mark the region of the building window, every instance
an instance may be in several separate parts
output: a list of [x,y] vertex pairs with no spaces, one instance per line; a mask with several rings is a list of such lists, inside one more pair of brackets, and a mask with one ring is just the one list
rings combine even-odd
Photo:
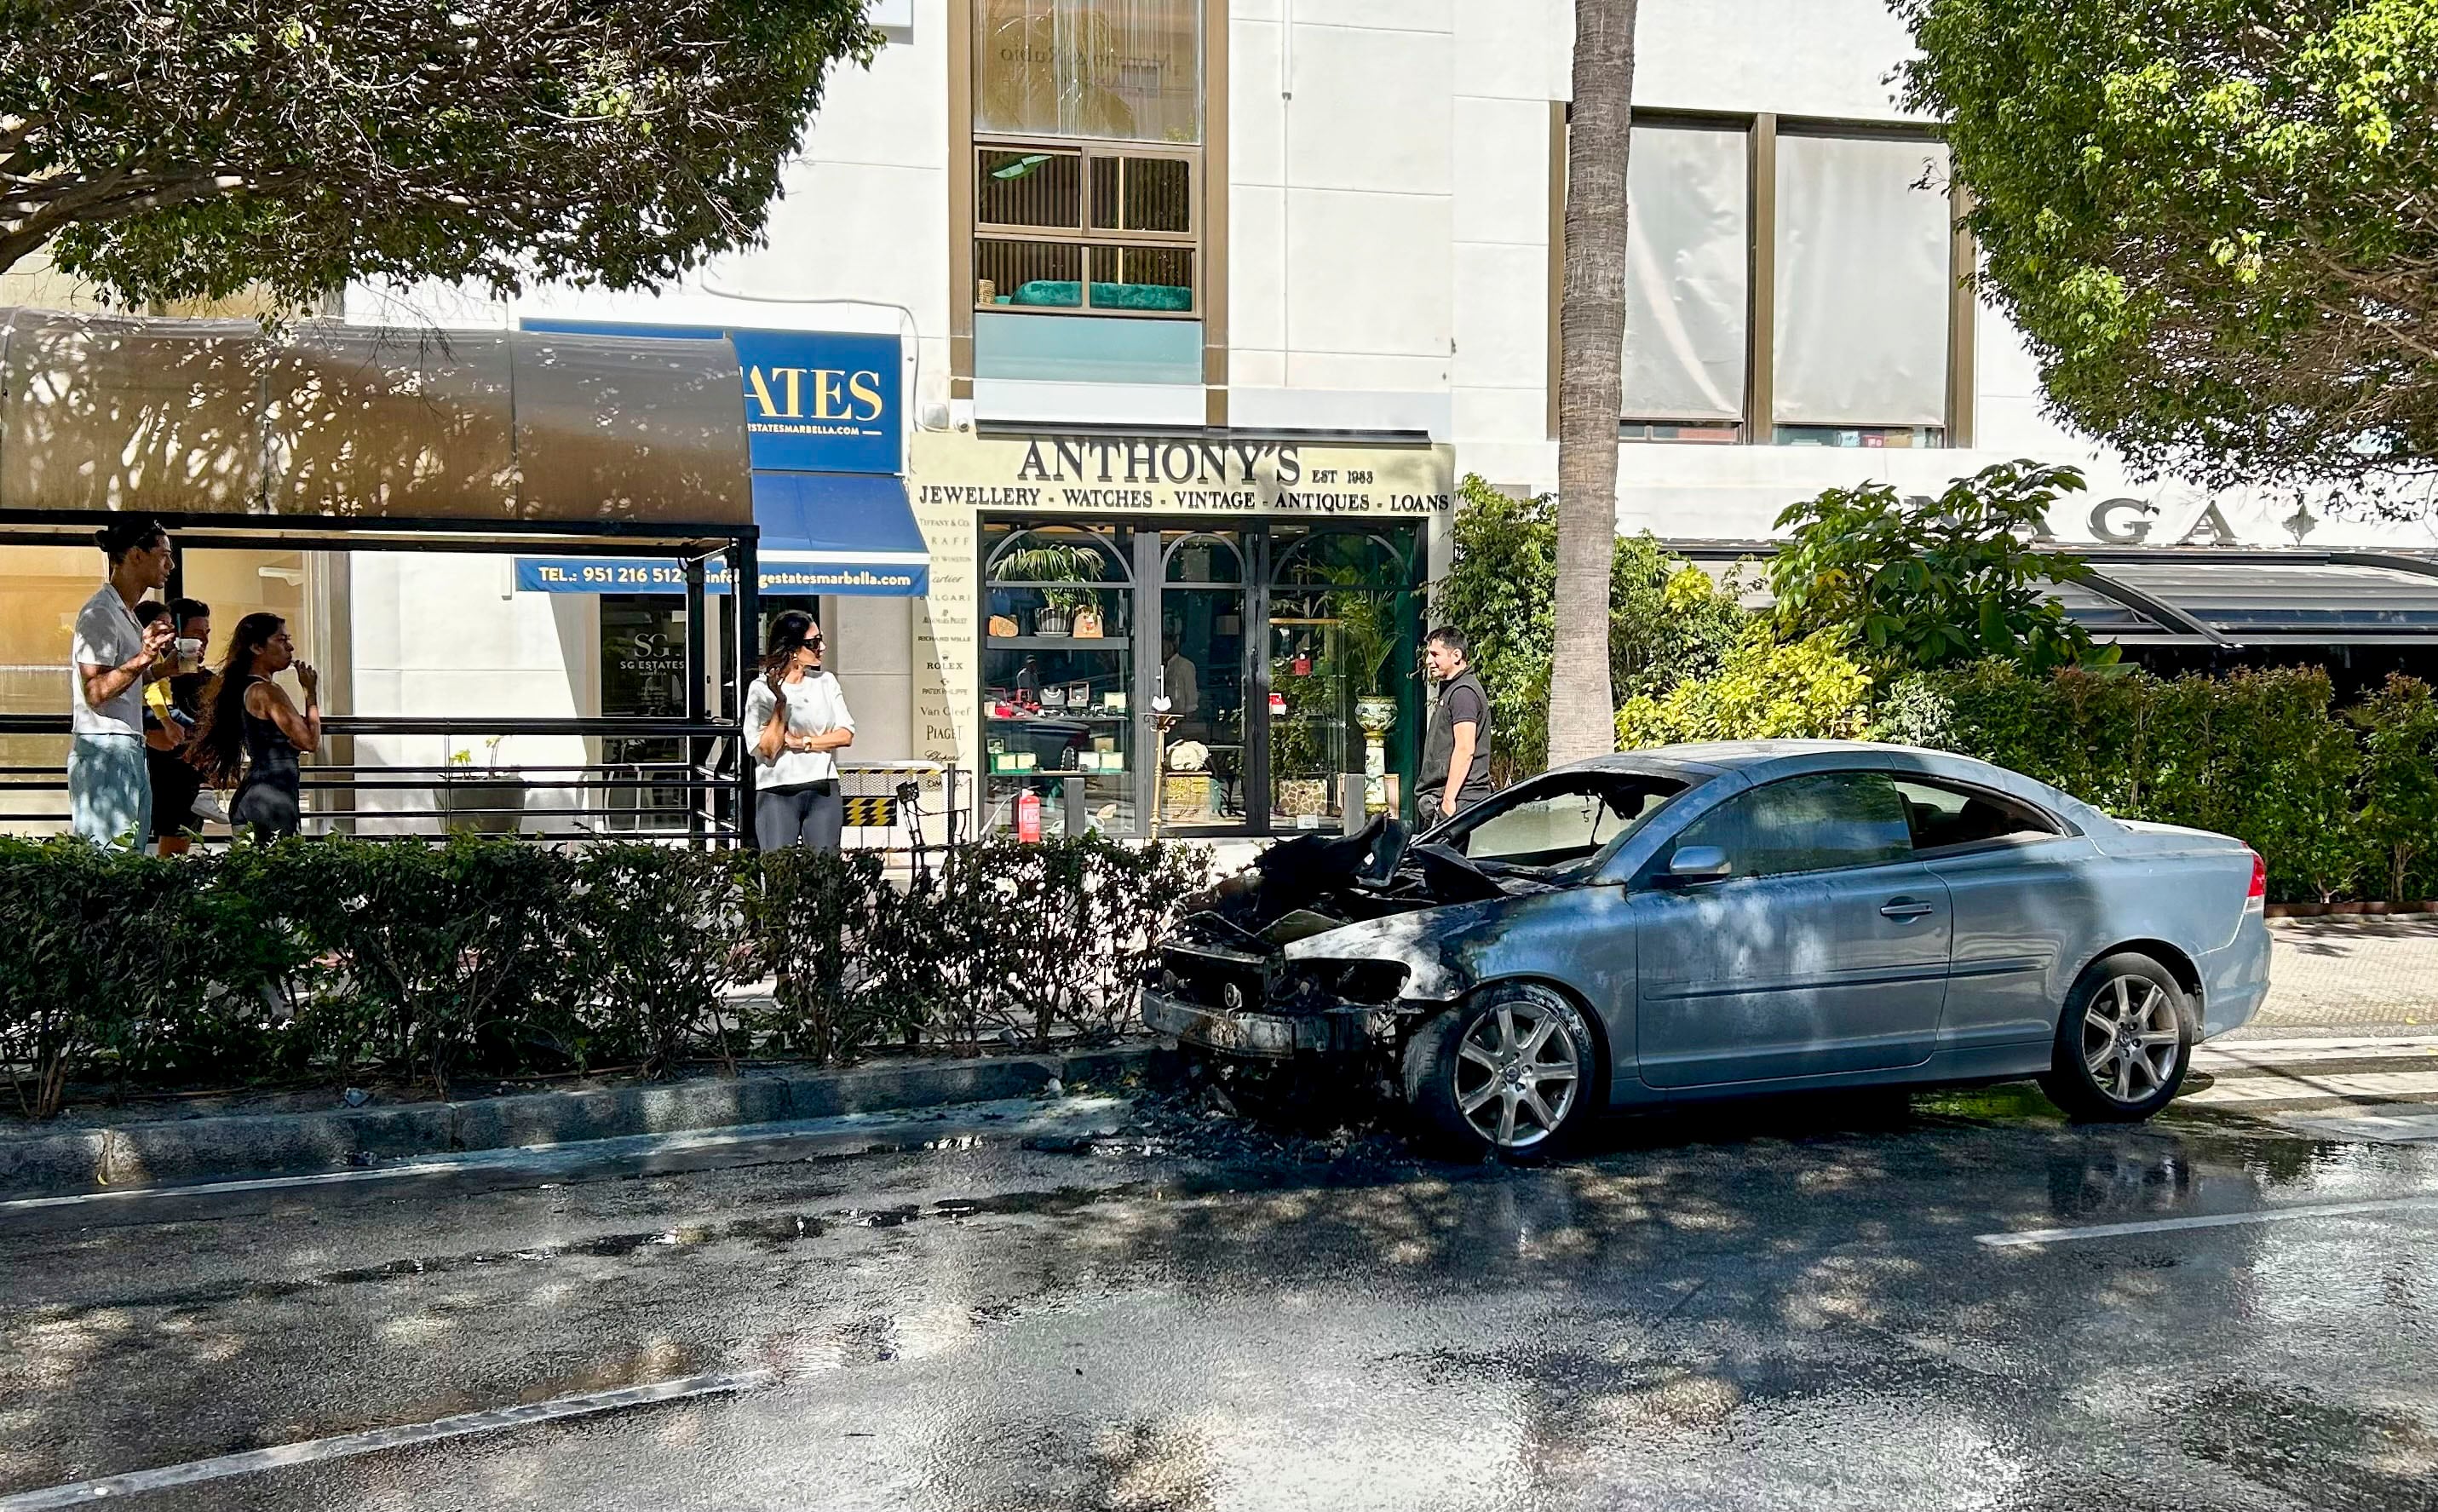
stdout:
[[996,311],[1086,310],[1138,316],[1191,317],[1198,313],[1196,186],[1199,154],[1116,146],[1066,147],[989,142],[975,148],[976,307]]
[[1949,386],[1952,231],[1945,145],[1917,138],[1881,139],[1781,133],[1776,140],[1773,357],[1774,420],[1776,439],[1800,445],[1943,445]]
[[1750,305],[1749,133],[1744,128],[1635,126],[1628,166],[1629,227],[1623,411],[1627,435],[1641,439],[1735,440],[1744,414]]
[[1202,0],[975,0],[974,131],[983,136],[1088,138],[1190,145],[1203,141]]

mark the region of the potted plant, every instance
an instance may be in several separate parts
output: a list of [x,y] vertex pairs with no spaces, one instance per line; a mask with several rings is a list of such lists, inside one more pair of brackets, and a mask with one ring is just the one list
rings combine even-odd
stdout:
[[443,772],[438,797],[445,828],[452,833],[514,834],[520,830],[528,790],[526,781],[518,773],[501,774],[497,766],[503,736],[494,734],[484,742],[485,765],[477,769],[472,750],[461,747],[450,752],[448,770]]
[[1098,633],[1098,589],[1058,586],[1096,582],[1104,577],[1104,559],[1098,551],[1084,545],[1054,543],[1026,547],[1008,552],[998,563],[998,575],[1005,580],[1043,586],[1044,607],[1034,612],[1034,634],[1042,636],[1065,636],[1072,633],[1078,613],[1087,613],[1094,622],[1094,633]]

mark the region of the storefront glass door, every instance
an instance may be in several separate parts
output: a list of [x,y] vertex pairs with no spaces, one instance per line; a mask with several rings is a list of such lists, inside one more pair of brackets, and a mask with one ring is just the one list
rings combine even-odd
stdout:
[[1175,716],[1159,782],[1162,828],[1244,827],[1247,817],[1246,743],[1247,672],[1246,541],[1238,533],[1168,531],[1163,536],[1159,690]]

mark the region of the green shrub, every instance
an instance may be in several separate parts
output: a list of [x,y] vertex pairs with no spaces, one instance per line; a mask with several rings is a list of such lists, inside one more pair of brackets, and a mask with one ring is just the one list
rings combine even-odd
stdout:
[[1755,629],[1731,649],[1716,675],[1680,681],[1662,696],[1639,695],[1628,701],[1616,717],[1620,747],[1629,749],[1678,743],[1770,738],[1864,738],[1871,730],[1870,677],[1830,636],[1780,644],[1764,630]]
[[583,1061],[604,1063],[640,1062],[646,1075],[662,1075],[698,1048],[714,1048],[733,1064],[723,990],[742,980],[754,966],[744,921],[740,873],[733,855],[634,842],[598,843],[576,853],[574,878],[572,984],[582,1006]]
[[2399,902],[2432,896],[2431,862],[2438,861],[2438,701],[2429,684],[2398,674],[2349,712],[2361,733],[2363,755],[2358,820],[2363,842],[2376,853],[2389,902]]
[[2031,543],[2059,495],[2085,487],[2075,468],[2007,462],[1956,481],[1936,500],[1903,500],[1885,483],[1830,489],[1784,510],[1776,525],[1792,532],[1769,566],[1779,632],[1789,639],[1841,632],[1885,675],[1996,658],[2041,671],[2059,664],[2112,664],[2118,648],[2097,645],[2041,585],[2080,581],[2089,569],[2076,558],[2036,550]]
[[2354,791],[2362,753],[2346,723],[2333,710],[2333,689],[2322,669],[2282,669],[2163,679],[2137,669],[2063,669],[2043,677],[2004,662],[1988,661],[1899,680],[1880,708],[1888,738],[1974,755],[2046,782],[2120,818],[2185,825],[2237,835],[2261,853],[2270,866],[2271,896],[2279,901],[2330,901],[2349,889],[2368,854]]

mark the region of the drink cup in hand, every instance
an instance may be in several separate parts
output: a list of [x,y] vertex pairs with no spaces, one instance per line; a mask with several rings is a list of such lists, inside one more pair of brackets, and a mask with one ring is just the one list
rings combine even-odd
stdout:
[[180,637],[173,641],[176,671],[180,674],[190,674],[199,670],[202,662],[203,642],[199,638]]

